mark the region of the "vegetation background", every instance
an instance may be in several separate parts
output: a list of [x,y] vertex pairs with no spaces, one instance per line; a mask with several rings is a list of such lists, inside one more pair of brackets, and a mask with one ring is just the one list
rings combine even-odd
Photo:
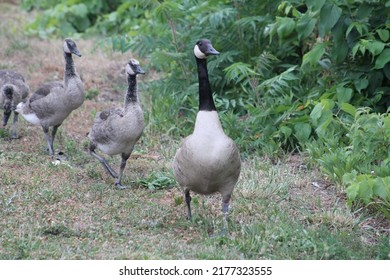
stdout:
[[[1,4],[1,68],[15,69],[24,74],[33,91],[42,81],[62,77],[61,42],[66,36],[75,38],[84,57],[74,61],[86,85],[87,101],[63,125],[58,144],[68,157],[66,164],[54,166],[41,148],[44,144],[41,131],[21,120],[21,139],[9,142],[7,129],[0,130],[0,209],[0,257],[4,259],[54,258],[75,259],[165,259],[390,259],[390,253],[390,62],[390,1],[305,0],[287,1],[132,1],[25,0]],[[196,40],[203,37],[209,38],[221,55],[209,60],[210,79],[222,124],[226,132],[240,147],[244,167],[233,200],[229,236],[209,238],[221,225],[219,196],[195,197],[194,222],[185,221],[183,198],[172,174],[171,161],[181,139],[192,131],[198,102],[195,64],[191,50]],[[97,162],[90,158],[85,150],[87,143],[85,136],[97,111],[122,103],[124,89],[123,66],[130,56],[136,56],[148,73],[139,83],[147,124],[144,135],[128,165],[125,180],[132,188],[122,191],[116,190]]]

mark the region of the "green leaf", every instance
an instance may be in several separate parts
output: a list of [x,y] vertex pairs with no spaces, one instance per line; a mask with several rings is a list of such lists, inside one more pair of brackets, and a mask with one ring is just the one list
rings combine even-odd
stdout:
[[344,174],[342,177],[342,182],[347,185],[350,185],[351,184],[356,180],[357,172],[358,171],[354,170],[352,172]]
[[324,137],[325,136],[327,127],[329,126],[333,119],[333,115],[331,111],[324,111],[322,114],[321,118],[319,120],[320,124],[315,130],[318,135],[322,137]]
[[310,9],[314,12],[318,11],[322,8],[325,3],[326,0],[307,0],[306,2],[309,8]]
[[311,35],[314,29],[316,23],[316,19],[311,17],[307,14],[306,14],[300,18],[297,23],[296,27],[298,35],[298,40],[300,40],[300,41],[306,38]]
[[369,203],[373,196],[373,180],[366,180],[361,182],[360,182],[358,186],[359,186],[359,197],[367,204]]
[[390,60],[390,48],[385,48],[382,53],[376,58],[375,65],[374,69],[382,69]]
[[345,38],[345,26],[344,21],[339,20],[337,23],[333,28],[332,30],[333,42],[331,58],[338,64],[343,62],[347,56],[348,54],[349,48],[347,40]]
[[311,134],[311,125],[307,123],[298,123],[294,125],[295,134],[294,132],[295,137],[300,141],[298,142],[306,142],[309,138]]
[[314,121],[316,121],[321,117],[323,109],[323,105],[320,103],[318,103],[313,109],[310,115],[310,118]]
[[346,192],[348,200],[351,202],[355,201],[358,195],[359,189],[359,187],[357,183],[353,183],[348,187],[346,188]]
[[325,45],[324,43],[320,43],[316,45],[315,45],[313,49],[308,52],[303,56],[302,65],[301,67],[303,68],[307,65],[313,66],[313,65],[317,64],[325,52]]
[[277,33],[280,39],[281,38],[285,38],[287,37],[294,31],[295,27],[295,22],[292,18],[282,17],[277,17],[277,21],[278,25],[277,29]]
[[354,84],[357,91],[360,93],[361,91],[362,90],[367,88],[369,83],[367,78],[361,78],[354,80]]
[[285,138],[291,137],[290,136],[292,133],[292,129],[286,126],[282,126],[278,129],[284,134]]
[[342,103],[340,107],[341,110],[349,114],[354,117],[356,113],[357,109],[352,105],[348,103]]
[[318,26],[319,33],[320,37],[324,37],[326,33],[328,33],[333,27],[336,24],[340,17],[342,12],[342,9],[338,7],[338,6],[334,4],[327,3],[321,8]]
[[353,90],[350,88],[346,88],[342,86],[338,86],[336,89],[336,93],[337,99],[340,104],[342,103],[349,102],[351,99],[353,94]]
[[366,46],[367,50],[374,56],[376,56],[382,52],[385,47],[385,43],[378,41],[369,41]]
[[390,177],[386,177],[382,178],[377,178],[375,181],[375,183],[373,189],[374,194],[378,196],[384,200],[390,202]]
[[369,16],[370,16],[371,12],[373,11],[374,7],[370,6],[370,4],[363,2],[365,3],[360,4],[356,14],[357,19],[362,20],[363,20]]
[[390,34],[389,30],[385,29],[379,29],[375,32],[377,32],[380,38],[383,42],[387,42],[390,36]]
[[324,110],[329,111],[333,109],[335,105],[334,101],[330,99],[322,99],[321,102],[323,106],[323,108]]

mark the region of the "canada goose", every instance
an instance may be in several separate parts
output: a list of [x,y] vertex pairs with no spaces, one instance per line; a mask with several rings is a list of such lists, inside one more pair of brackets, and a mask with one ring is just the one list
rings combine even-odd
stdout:
[[4,128],[7,124],[13,110],[14,113],[13,126],[12,133],[11,137],[14,139],[18,138],[17,133],[18,114],[15,110],[18,103],[23,101],[27,98],[29,91],[29,87],[26,83],[22,75],[14,71],[8,70],[0,70],[0,106],[4,109],[3,124]]
[[[127,187],[121,185],[121,181],[127,160],[130,156],[136,143],[142,135],[144,127],[144,118],[142,110],[138,100],[137,83],[136,78],[137,74],[146,74],[140,66],[138,61],[134,59],[130,59],[125,69],[128,83],[128,86],[124,102],[124,108],[114,108],[103,111],[97,114],[92,127],[88,135],[90,142],[89,148],[90,154],[101,162],[104,168],[110,175],[116,179],[115,184],[118,188],[123,189]],[[111,156],[121,154],[121,160],[119,176],[108,164],[106,160],[95,152],[96,147],[104,153]]]
[[[58,128],[70,114],[74,110],[80,107],[84,101],[85,97],[83,83],[75,68],[72,55],[73,53],[81,58],[81,54],[77,48],[75,41],[68,38],[64,40],[63,47],[65,62],[64,80],[48,82],[44,84],[25,102],[19,103],[16,110],[28,121],[35,125],[41,125],[45,134],[45,138],[47,142],[50,155],[53,156],[54,154],[53,142]],[[53,127],[51,137],[49,134],[49,127]]]
[[184,188],[185,198],[187,209],[187,219],[191,219],[191,209],[190,204],[191,200],[190,191],[206,195],[218,192],[222,195],[222,212],[224,213],[225,229],[226,229],[228,211],[231,195],[239,177],[241,165],[239,150],[233,140],[226,136],[223,130],[216,110],[208,77],[207,62],[207,56],[220,54],[213,47],[210,41],[206,39],[202,39],[197,42],[194,48],[194,53],[197,65],[199,86],[199,112],[197,113],[195,125],[193,133],[183,140],[180,147],[176,153],[173,164],[174,174],[180,186]]

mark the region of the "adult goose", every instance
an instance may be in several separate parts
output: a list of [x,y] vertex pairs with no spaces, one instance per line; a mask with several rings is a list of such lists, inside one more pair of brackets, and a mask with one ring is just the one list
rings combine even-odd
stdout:
[[[63,81],[54,81],[43,84],[26,102],[19,103],[17,107],[17,112],[21,113],[26,120],[35,125],[41,125],[45,135],[50,155],[53,156],[54,152],[53,142],[58,128],[70,114],[74,110],[80,107],[84,101],[85,96],[83,83],[75,68],[72,54],[82,57],[74,40],[67,38],[63,44],[63,52],[65,60],[65,68]],[[49,134],[49,127],[52,127],[51,137]]]
[[191,199],[190,191],[206,195],[218,192],[222,195],[222,211],[224,214],[226,226],[230,199],[234,188],[238,180],[241,166],[240,155],[239,151],[233,140],[226,136],[221,125],[212,96],[212,92],[208,78],[207,61],[207,56],[220,54],[213,47],[210,41],[206,39],[202,39],[197,42],[194,48],[194,53],[197,65],[199,86],[199,110],[196,117],[195,127],[193,133],[183,140],[180,147],[176,153],[173,164],[174,174],[178,183],[184,190],[187,209],[187,219],[191,219],[191,209],[190,205]]
[[[144,127],[144,120],[143,111],[139,103],[137,87],[137,74],[145,74],[138,61],[134,59],[130,59],[125,69],[128,83],[128,87],[125,97],[123,108],[114,108],[103,111],[97,114],[93,125],[88,135],[90,142],[89,148],[90,154],[98,160],[109,174],[116,179],[115,184],[119,189],[127,188],[121,182],[126,163],[131,154],[136,143],[142,135]],[[104,153],[111,156],[121,154],[121,161],[119,175],[117,174],[102,156],[98,155],[95,151],[96,147]]]
[[0,70],[0,105],[4,111],[3,120],[3,126],[5,127],[7,124],[12,112],[14,112],[13,125],[12,131],[11,138],[16,139],[18,138],[17,131],[18,116],[18,112],[15,111],[17,104],[23,101],[27,98],[29,91],[29,87],[26,82],[24,78],[20,73],[10,70]]

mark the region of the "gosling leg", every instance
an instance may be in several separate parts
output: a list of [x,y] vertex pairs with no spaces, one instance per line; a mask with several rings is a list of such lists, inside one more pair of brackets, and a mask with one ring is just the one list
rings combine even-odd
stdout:
[[120,170],[119,175],[114,185],[120,189],[124,189],[128,187],[122,185],[121,183],[122,175],[123,177],[123,172],[126,166],[127,161],[130,156],[130,154],[125,154],[123,152],[121,156],[122,158],[120,166]]
[[18,139],[17,132],[18,116],[19,115],[15,110],[14,113],[13,124],[12,139]]
[[92,144],[90,144],[89,151],[90,155],[97,159],[103,166],[106,171],[114,178],[118,178],[118,176],[117,174],[111,167],[107,162],[104,157],[98,155],[95,151],[96,146]]
[[52,156],[54,155],[54,151],[52,143],[53,143],[50,137],[49,132],[49,127],[42,127],[45,135],[45,139],[47,143],[49,151],[49,155]]
[[11,111],[7,112],[4,112],[3,119],[3,126],[4,128],[7,124],[11,114]]

